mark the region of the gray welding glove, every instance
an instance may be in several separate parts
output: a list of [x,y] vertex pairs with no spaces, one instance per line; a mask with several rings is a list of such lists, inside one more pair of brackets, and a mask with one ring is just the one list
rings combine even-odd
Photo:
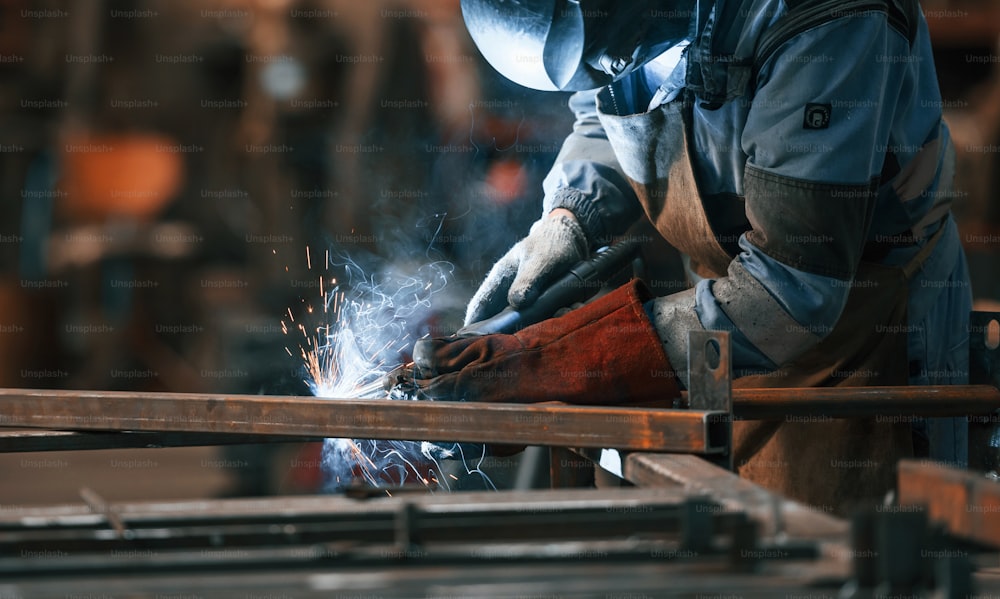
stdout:
[[512,247],[491,269],[468,305],[464,322],[465,326],[494,316],[509,305],[519,309],[530,305],[553,280],[589,255],[588,241],[584,232],[577,220],[564,210],[544,217],[533,224],[527,236]]

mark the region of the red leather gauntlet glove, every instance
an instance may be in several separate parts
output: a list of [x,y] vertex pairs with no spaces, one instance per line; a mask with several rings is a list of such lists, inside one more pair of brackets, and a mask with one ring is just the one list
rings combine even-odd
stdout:
[[634,280],[614,291],[565,315],[527,327],[512,335],[498,334],[473,337],[422,340],[421,355],[430,356],[425,362],[390,374],[390,383],[415,387],[417,394],[432,399],[524,403],[559,401],[575,404],[616,404],[668,400],[680,395],[676,376],[643,306],[652,297],[640,281]]

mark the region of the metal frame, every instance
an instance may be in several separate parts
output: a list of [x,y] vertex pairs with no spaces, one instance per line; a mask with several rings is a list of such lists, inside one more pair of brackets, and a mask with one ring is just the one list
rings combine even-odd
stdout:
[[[924,584],[926,562],[913,549],[925,536],[926,517],[897,513],[865,515],[851,523],[777,496],[730,472],[731,422],[736,418],[773,418],[795,413],[832,416],[993,414],[1000,406],[997,384],[998,349],[985,347],[986,324],[998,315],[982,315],[972,318],[973,363],[988,384],[915,388],[732,390],[728,333],[710,332],[690,335],[690,393],[678,402],[688,409],[657,409],[340,400],[227,395],[0,390],[0,426],[74,430],[9,431],[0,435],[0,451],[28,447],[38,450],[310,440],[327,437],[456,441],[574,447],[603,465],[610,454],[621,478],[645,488],[488,494],[423,495],[427,490],[400,489],[397,497],[375,499],[370,492],[351,496],[112,505],[90,490],[83,491],[84,506],[9,509],[0,512],[0,549],[21,558],[0,558],[0,587],[52,593],[142,589],[159,592],[209,588],[245,595],[245,589],[295,589],[297,594],[372,591],[389,598],[400,588],[473,597],[496,594],[508,567],[519,567],[523,579],[504,588],[514,594],[628,589],[658,593],[667,579],[675,591],[774,596],[775,591],[820,593],[836,580],[845,587],[905,593]],[[1000,485],[936,466],[902,463],[900,477],[901,505],[928,504],[931,516],[962,537],[1000,547],[1000,526],[994,520],[953,514],[958,504],[1000,508]],[[935,590],[962,597],[972,590],[972,579],[963,560],[933,560]],[[1000,587],[996,579],[978,579],[979,591]],[[555,484],[572,484],[572,477],[554,470]]]
[[81,506],[26,508],[0,514],[0,588],[20,596],[66,596],[75,593],[127,591],[148,596],[211,590],[211,596],[248,596],[248,589],[263,596],[276,588],[290,596],[334,596],[331,591],[379,596],[613,596],[626,590],[660,596],[667,583],[674,592],[703,593],[725,590],[749,597],[773,596],[776,589],[802,593],[850,577],[847,559],[819,559],[819,545],[758,537],[743,512],[731,510],[678,489],[614,489],[490,494],[468,493],[383,498],[357,501],[342,497],[306,497],[107,505],[125,529],[109,535],[104,517]]
[[70,449],[221,444],[270,441],[285,442],[340,437],[518,444],[562,447],[694,453],[722,457],[729,452],[732,419],[778,419],[793,415],[838,417],[889,416],[949,416],[990,415],[1000,410],[1000,348],[986,346],[987,323],[1000,319],[1000,313],[973,312],[970,322],[970,360],[974,379],[984,384],[954,386],[761,389],[733,389],[728,332],[691,331],[689,341],[689,390],[676,402],[687,410],[570,406],[550,404],[502,404],[334,399],[238,395],[0,389],[0,428],[48,429],[54,432],[0,432],[0,451],[40,451]]

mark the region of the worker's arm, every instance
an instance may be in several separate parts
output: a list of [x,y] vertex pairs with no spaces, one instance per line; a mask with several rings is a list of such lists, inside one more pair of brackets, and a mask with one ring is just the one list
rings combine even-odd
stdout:
[[869,13],[846,17],[801,34],[778,51],[763,67],[742,137],[742,146],[747,158],[743,181],[746,213],[752,229],[740,238],[741,253],[731,262],[727,277],[702,281],[693,289],[652,302],[648,307],[673,363],[684,363],[688,329],[728,330],[732,333],[734,368],[738,371],[768,370],[784,365],[819,343],[835,326],[841,315],[862,253],[876,201],[876,189],[902,80],[900,62],[909,56],[907,40],[886,27],[884,14]]
[[553,166],[543,183],[544,197],[544,216],[532,226],[529,234],[506,253],[491,269],[466,307],[465,325],[494,316],[509,305],[518,309],[531,304],[546,286],[587,256],[591,250],[608,243],[616,236],[624,232],[641,215],[641,208],[613,153],[596,113],[596,91],[574,93],[569,104],[576,118],[572,133],[567,137]]
[[570,99],[569,105],[575,116],[573,131],[566,139],[554,164],[543,183],[545,214],[556,208],[564,208],[576,215],[592,247],[608,243],[613,237],[622,233],[641,216],[641,207],[615,156],[597,116],[596,95],[599,89],[575,93]]
[[[746,210],[752,229],[740,239],[741,252],[724,277],[700,282],[695,289],[652,300],[633,285],[564,316],[537,324],[514,335],[488,335],[475,338],[434,340],[431,353],[436,359],[412,371],[408,380],[434,397],[488,401],[565,401],[575,403],[610,403],[670,397],[684,377],[675,370],[687,363],[687,338],[689,330],[718,329],[731,331],[734,370],[773,369],[794,359],[824,339],[840,318],[859,263],[875,207],[875,189],[890,136],[899,98],[911,93],[903,83],[909,49],[905,38],[887,30],[884,14],[853,15],[802,34],[779,50],[763,68],[741,141],[746,160],[743,188]],[[805,127],[808,104],[830,104],[829,123],[818,120]],[[937,125],[931,118],[921,134],[919,122],[909,125],[908,138],[930,141]]]

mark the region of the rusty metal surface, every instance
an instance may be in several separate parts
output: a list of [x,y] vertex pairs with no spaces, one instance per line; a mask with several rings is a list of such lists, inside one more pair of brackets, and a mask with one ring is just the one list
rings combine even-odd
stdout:
[[[689,398],[689,407],[693,409],[714,410],[725,415],[717,421],[718,426],[716,432],[721,435],[719,444],[732,448],[732,424],[733,404],[731,352],[730,336],[728,332],[716,331],[690,331],[688,340]],[[711,461],[728,470],[733,470],[733,454],[731,450],[712,456]]]
[[689,391],[688,396],[689,408],[729,412],[732,406],[732,380],[730,342],[729,333],[720,331],[689,331],[688,348]]
[[[706,412],[542,405],[409,402],[390,402],[379,400],[332,400],[298,397],[0,389],[0,427],[56,429],[62,431],[132,431],[136,436],[8,431],[0,435],[1,451],[197,445],[258,442],[269,436],[275,441],[305,440],[335,436],[452,441],[510,442],[553,446],[600,447],[656,451],[717,452],[723,443],[709,439],[705,432],[722,433],[705,422]],[[735,417],[749,419],[780,419],[801,415],[838,417],[989,414],[1000,408],[1000,391],[990,385],[784,389],[737,389],[732,391]]]
[[[633,453],[626,456],[623,466],[625,478],[635,484],[644,487],[681,487],[688,495],[702,495],[728,509],[740,510],[759,523],[763,535],[775,536],[785,534],[792,538],[843,538],[848,532],[847,522],[831,515],[781,497],[697,456],[687,455]],[[846,548],[841,546],[840,551],[846,552]]]
[[704,411],[572,406],[334,399],[239,395],[0,389],[0,426],[73,430],[223,433],[434,441],[453,441],[555,446],[610,447],[639,450],[708,453],[724,451],[712,429],[720,425],[708,418],[714,413]]
[[738,418],[753,420],[780,420],[790,416],[825,416],[833,418],[888,416],[964,416],[970,414],[988,414],[1000,409],[1000,390],[990,385],[950,385],[952,386],[819,388],[757,389],[733,389],[734,414]]
[[1000,548],[1000,482],[989,479],[982,473],[953,468],[943,464],[922,460],[902,460],[898,467],[898,501],[900,510],[911,508],[926,507],[930,520],[943,523],[953,535],[983,543]]

